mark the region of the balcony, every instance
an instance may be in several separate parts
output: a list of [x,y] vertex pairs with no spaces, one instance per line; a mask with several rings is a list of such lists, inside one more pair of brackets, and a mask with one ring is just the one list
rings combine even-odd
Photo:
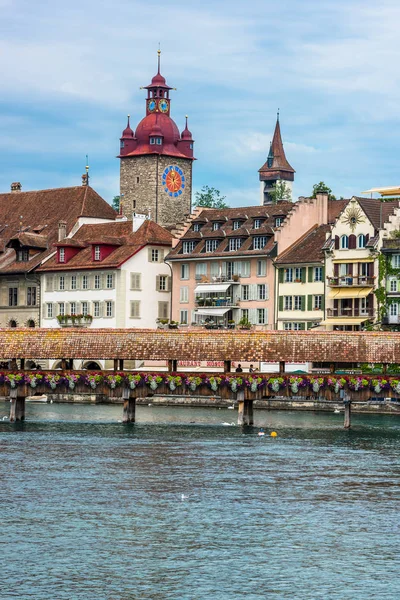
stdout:
[[215,296],[211,295],[209,296],[197,296],[195,302],[195,307],[218,308],[222,307],[233,308],[238,307],[240,299],[240,296]]
[[328,285],[332,287],[353,287],[372,286],[374,285],[375,277],[346,275],[344,276],[332,277],[328,277]]
[[362,309],[358,308],[344,307],[340,307],[336,308],[327,308],[327,318],[340,318],[347,317],[351,318],[358,317],[366,317],[364,319],[373,318],[375,314],[374,308],[366,308]]
[[204,275],[196,274],[195,279],[196,281],[200,281],[202,285],[206,285],[225,284],[227,283],[232,284],[240,284],[240,275],[228,275],[214,276],[209,278]]

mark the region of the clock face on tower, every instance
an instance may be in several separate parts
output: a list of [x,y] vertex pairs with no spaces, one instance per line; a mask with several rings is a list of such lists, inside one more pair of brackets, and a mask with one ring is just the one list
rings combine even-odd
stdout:
[[168,112],[169,105],[168,100],[164,99],[160,99],[158,103],[159,110],[164,113]]
[[162,182],[164,190],[170,197],[176,197],[180,196],[185,188],[185,183],[186,181],[184,173],[178,166],[174,165],[175,166],[168,166],[164,171],[162,175]]
[[150,112],[154,112],[156,108],[156,101],[152,99],[148,101],[148,109]]

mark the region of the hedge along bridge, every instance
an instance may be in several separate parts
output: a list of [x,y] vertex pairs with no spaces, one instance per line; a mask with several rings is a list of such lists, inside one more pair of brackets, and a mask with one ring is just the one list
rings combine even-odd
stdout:
[[[61,360],[62,370],[67,370],[74,359],[89,360],[114,360],[114,370],[123,370],[123,360],[167,360],[169,372],[177,372],[178,361],[206,360],[223,362],[226,375],[231,372],[231,361],[268,362],[280,362],[280,375],[284,375],[286,362],[325,362],[334,373],[336,363],[383,363],[385,369],[390,365],[400,363],[400,333],[374,332],[300,332],[270,331],[265,332],[197,330],[144,330],[138,329],[122,330],[40,329],[12,329],[0,329],[0,360],[10,360],[12,370],[17,369],[17,360],[21,361],[22,370],[26,360]],[[252,424],[253,398],[247,389],[238,389],[236,398],[239,404],[239,423]],[[120,388],[124,403],[124,422],[135,421],[135,406],[140,387],[133,391],[125,382]],[[11,418],[22,419],[25,413],[25,398],[28,391],[25,384],[11,389],[12,397]],[[204,386],[199,388],[197,395],[206,393]],[[173,393],[167,388],[159,392]]]

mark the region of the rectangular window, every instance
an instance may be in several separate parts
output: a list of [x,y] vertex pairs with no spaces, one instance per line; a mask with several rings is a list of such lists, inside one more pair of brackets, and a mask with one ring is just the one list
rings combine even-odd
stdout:
[[189,278],[189,264],[181,264],[181,280],[188,280]]
[[266,260],[258,260],[257,263],[257,276],[266,276]]
[[183,254],[189,254],[193,252],[197,244],[197,241],[192,240],[190,241],[184,241],[182,246],[182,250]]
[[396,268],[400,268],[400,254],[394,254],[392,257],[392,267]]
[[55,278],[51,275],[46,275],[46,291],[53,291],[54,279]]
[[233,230],[236,230],[240,228],[240,222],[238,221],[233,221]]
[[36,305],[37,289],[36,287],[28,287],[27,290],[27,305],[30,306],[34,306]]
[[59,290],[61,291],[65,290],[65,276],[60,276],[59,279]]
[[25,262],[29,261],[29,253],[28,249],[22,249],[17,251],[17,262]]
[[180,302],[183,303],[187,303],[189,300],[189,290],[188,286],[184,286],[180,287]]
[[64,302],[60,302],[58,306],[58,314],[61,315],[65,315],[65,304]]
[[221,225],[219,222],[215,222],[214,224],[213,222],[212,229],[214,231],[219,230]]
[[141,273],[131,273],[131,280],[130,289],[140,291],[141,289]]
[[77,313],[76,306],[76,302],[71,302],[70,305],[70,314],[72,315],[76,315]]
[[101,276],[99,274],[95,274],[94,277],[94,289],[100,289],[101,283]]
[[140,318],[140,301],[138,300],[132,300],[130,304],[130,314],[131,318]]
[[241,318],[249,320],[249,309],[241,309]]
[[234,251],[240,249],[240,248],[242,244],[242,239],[240,238],[231,238],[229,241],[229,251]]
[[85,301],[81,303],[81,312],[84,316],[87,315],[88,315],[88,303],[89,302]]
[[100,246],[96,245],[94,248],[94,260],[96,261],[100,261],[100,256],[101,258],[100,251]]
[[398,290],[398,280],[396,279],[391,279],[390,282],[390,292],[397,292]]
[[18,304],[18,288],[16,287],[12,288],[9,288],[9,306],[17,306]]
[[65,249],[63,248],[59,248],[59,261],[60,263],[64,263],[65,261]]
[[109,289],[113,289],[114,287],[114,278],[113,274],[107,274],[106,279],[106,288]]
[[267,237],[265,236],[255,236],[253,240],[253,249],[263,249],[265,246],[267,242]]
[[301,324],[302,323],[294,322],[292,325],[292,329],[296,331],[298,331],[302,329]]
[[207,264],[205,263],[196,263],[195,268],[195,278],[197,279],[201,279],[202,277],[207,275]]
[[167,275],[159,275],[157,278],[157,291],[167,291],[168,289],[168,282]]
[[105,304],[105,312],[106,312],[105,316],[108,317],[112,317],[113,315],[113,302],[111,301],[106,301]]
[[72,275],[71,278],[71,290],[76,290],[77,288],[77,279],[76,275]]
[[315,295],[314,298],[314,304],[313,308],[316,309],[322,309],[322,295]]
[[257,324],[262,325],[264,325],[266,322],[266,312],[264,308],[261,308],[257,309]]
[[292,323],[290,322],[285,322],[284,325],[284,329],[285,331],[289,331],[292,330]]
[[292,302],[292,296],[284,296],[284,310],[292,310],[293,303]]
[[186,310],[180,310],[180,323],[184,325],[187,325],[188,323],[188,311]]
[[249,285],[246,284],[241,286],[242,290],[242,300],[245,301],[249,300]]
[[159,250],[157,249],[152,249],[151,252],[151,262],[159,262]]
[[266,285],[264,284],[258,284],[257,287],[257,299],[260,300],[266,300]]
[[398,305],[397,303],[393,303],[391,304],[390,305],[390,316],[397,316],[398,314]]
[[259,229],[261,227],[262,221],[261,219],[255,219],[254,222],[254,229]]
[[158,318],[163,319],[168,319],[169,317],[169,302],[160,301],[159,303],[158,301]]
[[200,224],[198,223],[194,223],[193,226],[193,230],[194,232],[198,232],[200,229]]
[[292,282],[293,280],[293,270],[292,268],[288,268],[284,270],[284,282]]
[[213,240],[206,240],[205,249],[206,252],[214,252],[217,248],[219,244],[219,240],[211,239]]
[[314,281],[322,281],[322,267],[315,267],[314,270]]
[[302,308],[302,297],[300,296],[294,296],[294,310],[301,310]]
[[280,227],[282,225],[284,218],[285,217],[276,217],[275,220],[275,227]]
[[240,261],[240,273],[239,273],[241,277],[250,277],[250,261]]
[[88,290],[88,275],[83,275],[82,278],[82,289],[86,290],[87,288]]
[[94,301],[93,304],[93,316],[96,318],[100,317],[100,302],[98,301]]
[[53,318],[53,305],[52,303],[48,303],[47,306],[46,314],[47,318]]
[[296,267],[295,270],[295,281],[301,281],[302,277],[302,269],[300,267]]

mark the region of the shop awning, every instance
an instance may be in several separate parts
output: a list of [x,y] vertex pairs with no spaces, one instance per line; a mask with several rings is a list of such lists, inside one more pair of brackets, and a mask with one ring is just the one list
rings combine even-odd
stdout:
[[355,288],[345,288],[333,289],[329,291],[328,296],[331,299],[342,299],[361,298],[365,298],[373,291],[373,287]]
[[203,308],[196,310],[196,314],[206,316],[222,316],[226,314],[230,309],[231,308]]
[[363,193],[361,194],[375,193],[379,193],[383,196],[400,195],[400,187],[398,186],[391,186],[393,187],[373,188],[360,193]]
[[334,259],[331,261],[335,264],[339,264],[358,263],[370,263],[374,262],[374,258],[370,257],[365,257],[367,258],[358,258],[338,259]]
[[229,283],[221,283],[217,284],[200,284],[194,289],[195,293],[221,292],[226,292],[228,288],[229,288],[231,284]]
[[358,318],[346,318],[328,319],[324,321],[321,322],[320,325],[329,325],[333,326],[338,325],[359,325],[369,319],[365,317],[360,317]]

